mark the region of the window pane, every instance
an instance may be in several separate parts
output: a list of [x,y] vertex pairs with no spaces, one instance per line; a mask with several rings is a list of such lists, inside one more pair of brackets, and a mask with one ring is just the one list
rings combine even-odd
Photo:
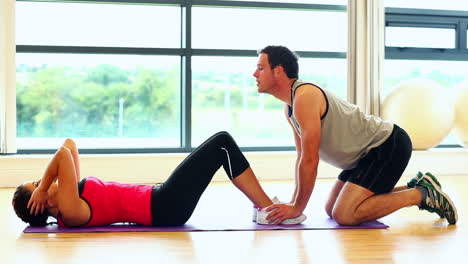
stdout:
[[434,28],[400,27],[386,27],[385,37],[386,41],[386,46],[401,47],[409,47],[432,48],[448,48],[452,49],[455,48],[455,33],[455,29]]
[[209,8],[193,7],[193,40],[192,44],[194,48],[239,49],[252,49],[256,50],[272,44],[288,46],[292,50],[320,51],[334,51],[345,52],[347,47],[347,12],[302,11],[294,10],[270,10],[223,8]]
[[51,45],[76,46],[142,47],[180,48],[180,7],[137,5],[90,4],[76,3],[16,2],[16,40],[18,45]]
[[[193,133],[192,137],[193,145],[197,146],[210,135],[221,130],[226,130],[232,133],[238,143],[242,146],[294,146],[294,141],[292,131],[284,116],[283,108],[285,104],[270,95],[258,93],[253,75],[258,58],[194,57],[192,71],[193,88],[192,115]],[[345,96],[346,86],[346,60],[322,59],[310,59],[300,58],[300,77],[305,81],[309,81],[337,93]]]
[[65,54],[29,54],[19,53],[17,57],[17,137],[18,149],[37,149],[54,147],[66,137],[77,138],[83,148],[141,148],[180,147],[180,58],[173,56],[102,55]]
[[468,6],[466,1],[454,0],[446,0],[442,1],[438,0],[410,0],[412,1],[404,0],[385,0],[383,4],[387,7],[412,8],[431,9],[447,10],[462,11],[468,11]]
[[258,93],[253,75],[258,58],[194,57],[192,71],[193,90],[192,95],[192,138],[193,146],[197,146],[213,133],[222,130],[226,130],[232,133],[238,144],[242,146],[286,146],[294,144],[291,132],[283,113],[283,104],[272,96]]
[[[415,78],[422,78],[434,81],[443,87],[448,95],[454,99],[456,92],[457,85],[465,80],[468,80],[466,73],[466,69],[468,66],[468,62],[462,61],[439,61],[417,60],[385,60],[385,71],[384,88],[381,92],[381,102],[383,103],[386,97],[397,88],[399,83],[403,81]],[[440,144],[445,144],[454,145],[458,143],[454,136],[451,134]]]
[[300,78],[304,81],[311,82],[317,85],[322,88],[326,89],[330,91],[335,95],[347,101],[347,63],[346,59],[326,59],[306,58],[302,58],[299,60],[300,64]]

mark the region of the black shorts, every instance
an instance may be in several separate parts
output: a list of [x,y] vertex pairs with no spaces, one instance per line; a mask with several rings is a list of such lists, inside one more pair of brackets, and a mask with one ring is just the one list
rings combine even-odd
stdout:
[[387,193],[391,191],[395,186],[406,168],[412,153],[412,144],[410,138],[404,130],[396,125],[394,125],[393,131],[389,137],[384,143],[377,147],[372,149],[360,160],[355,168],[343,171],[339,174],[338,179],[344,182],[350,182],[358,185],[378,194]]

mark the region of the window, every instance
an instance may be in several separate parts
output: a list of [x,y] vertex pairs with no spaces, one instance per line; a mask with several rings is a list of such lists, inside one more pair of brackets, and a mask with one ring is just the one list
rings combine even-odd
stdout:
[[283,110],[284,105],[278,100],[269,95],[258,93],[253,75],[257,61],[256,57],[247,58],[227,57],[198,57],[193,58],[193,73],[192,116],[193,126],[192,141],[195,146],[202,143],[207,136],[221,130],[227,130],[236,135],[235,140],[242,146],[271,146],[273,141],[278,146],[290,146],[294,144],[290,127],[284,117]]
[[[466,44],[467,45],[466,47],[468,50],[468,40]],[[466,35],[468,35],[468,30],[464,31],[466,32]],[[468,25],[467,26],[468,28]]]
[[[257,60],[257,58],[244,58],[202,57],[196,56],[193,60],[193,79],[192,110],[193,132],[192,143],[199,144],[209,135],[220,130],[227,130],[233,132],[236,136],[236,141],[242,146],[270,146],[274,141],[277,146],[290,146],[294,144],[290,126],[285,119],[283,110],[284,104],[270,95],[258,93],[253,74]],[[311,80],[319,86],[326,88],[345,100],[347,93],[346,83],[347,65],[345,59],[332,59],[302,58],[299,65],[301,74],[303,80]]]
[[[422,78],[435,82],[443,88],[446,95],[451,99],[455,99],[456,89],[459,84],[468,79],[464,70],[468,65],[467,47],[466,43],[467,39],[466,26],[468,22],[468,12],[440,10],[438,9],[454,9],[463,10],[463,6],[452,1],[444,2],[443,8],[438,1],[394,1],[386,1],[386,5],[393,8],[386,8],[386,26],[385,33],[386,55],[384,70],[384,88],[381,92],[381,103],[403,81],[416,78]],[[458,142],[451,133],[438,146],[458,146]],[[410,9],[402,9],[397,7],[412,8]]]
[[347,62],[345,58],[337,59],[309,58],[302,58],[300,65],[303,80],[310,80],[321,87],[326,89],[334,93],[334,94],[342,99],[347,100]]
[[383,0],[386,7],[408,8],[417,9],[445,10],[464,11],[468,11],[468,6],[465,1],[455,0],[447,0],[443,1],[437,0],[413,0],[409,1],[405,0]]
[[18,2],[16,6],[17,16],[16,20],[17,34],[17,45],[46,45],[69,46],[92,46],[115,47],[147,47],[172,48],[180,46],[180,27],[176,26],[180,21],[180,8],[175,6],[125,5],[103,4],[35,2]]
[[327,12],[319,11],[255,9],[225,8],[213,8],[195,7],[193,11],[193,48],[232,49],[250,49],[257,50],[268,45],[283,45],[293,50],[306,51],[334,51],[345,52],[347,48],[347,16],[345,12]]
[[386,38],[386,46],[393,47],[409,47],[432,48],[442,48],[455,49],[455,29],[437,28],[431,28],[409,27],[387,27],[385,32]]
[[43,149],[53,145],[58,145],[66,137],[79,138],[81,148],[137,148],[180,147],[180,117],[179,113],[180,103],[180,85],[179,58],[174,56],[105,55],[79,54],[21,53],[17,55],[17,144],[19,149]]
[[66,137],[74,137],[83,148],[84,153],[154,152],[183,152],[191,150],[216,131],[228,130],[245,150],[292,149],[294,145],[291,129],[284,118],[282,102],[268,95],[258,94],[253,75],[258,57],[256,51],[270,44],[285,45],[300,54],[300,77],[335,92],[342,98],[346,98],[346,64],[347,30],[346,0],[326,1],[322,0],[222,1],[170,1],[164,0],[117,2],[108,0],[100,1],[79,0],[71,2],[57,0],[45,2],[22,0],[16,6],[17,34],[17,145],[19,153],[49,153]]

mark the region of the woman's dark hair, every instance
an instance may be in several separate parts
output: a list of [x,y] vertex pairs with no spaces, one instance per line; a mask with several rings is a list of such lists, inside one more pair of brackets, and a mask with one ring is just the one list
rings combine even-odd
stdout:
[[299,67],[298,64],[298,55],[294,52],[283,46],[275,46],[271,45],[264,48],[257,53],[259,54],[263,53],[268,55],[268,60],[272,70],[277,66],[280,65],[285,69],[286,75],[290,78],[298,78]]
[[13,196],[12,204],[14,208],[15,212],[20,219],[25,222],[30,224],[32,226],[44,226],[48,224],[47,222],[48,216],[47,212],[41,213],[37,215],[31,214],[30,211],[31,210],[26,207],[31,197],[32,193],[23,186],[25,185],[21,185],[17,187],[15,192]]

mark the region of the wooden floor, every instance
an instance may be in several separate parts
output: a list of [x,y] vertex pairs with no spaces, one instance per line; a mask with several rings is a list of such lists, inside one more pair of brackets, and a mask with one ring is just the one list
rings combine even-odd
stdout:
[[[380,220],[391,228],[378,230],[317,230],[295,231],[255,231],[188,232],[146,233],[98,233],[76,234],[26,234],[22,232],[26,225],[17,219],[10,205],[13,189],[0,189],[0,263],[49,263],[107,263],[111,264],[162,263],[329,263],[468,263],[463,253],[468,249],[468,229],[465,225],[465,213],[468,208],[468,176],[439,176],[446,193],[450,194],[458,209],[459,221],[456,226],[448,226],[445,220],[439,219],[437,215],[418,210],[416,207],[405,208]],[[245,218],[250,214],[251,208],[247,200],[229,183],[212,183],[204,195],[195,213],[207,213],[215,217],[241,204],[245,209]],[[308,209],[308,217],[324,217],[323,205],[332,180],[319,179]],[[287,199],[292,190],[292,182],[262,182],[265,188],[270,195],[278,194],[280,198]],[[218,201],[218,206],[211,206],[213,200]]]

